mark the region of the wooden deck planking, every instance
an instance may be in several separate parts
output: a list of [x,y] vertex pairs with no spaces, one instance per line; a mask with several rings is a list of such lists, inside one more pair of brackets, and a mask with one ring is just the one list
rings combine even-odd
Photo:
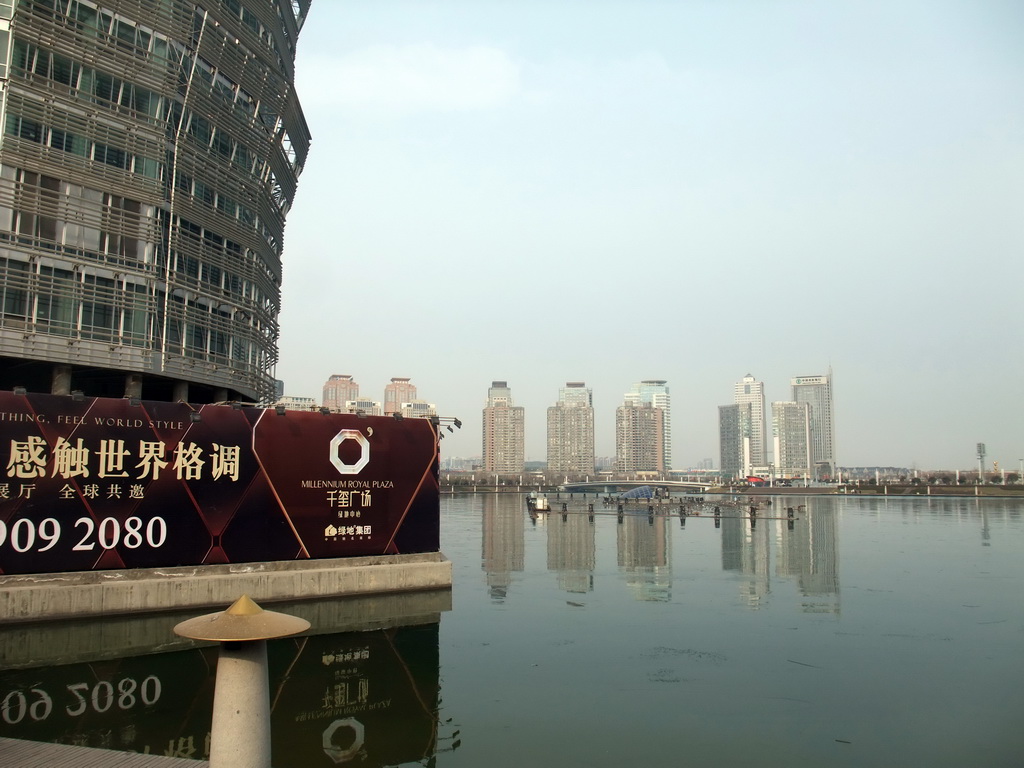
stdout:
[[83,747],[0,738],[0,765],[4,768],[208,768],[209,762],[170,757],[96,749]]

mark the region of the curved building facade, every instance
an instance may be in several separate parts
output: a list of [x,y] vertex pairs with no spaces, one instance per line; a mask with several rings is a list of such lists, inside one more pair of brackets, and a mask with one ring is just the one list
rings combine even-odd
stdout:
[[277,354],[283,232],[311,139],[293,85],[296,40],[312,0],[35,0],[0,3],[0,385],[66,394],[79,389],[87,395],[201,402],[269,400]]

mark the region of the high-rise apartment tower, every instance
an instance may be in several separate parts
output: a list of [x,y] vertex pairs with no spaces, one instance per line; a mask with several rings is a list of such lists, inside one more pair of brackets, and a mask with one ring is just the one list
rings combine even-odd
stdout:
[[330,376],[324,385],[322,404],[333,412],[343,412],[347,401],[359,399],[359,386],[352,376],[335,374]]
[[547,409],[547,469],[553,472],[590,475],[594,473],[595,451],[594,412],[592,402],[592,391],[582,382],[568,382],[559,392],[558,402]]
[[671,407],[669,389],[666,380],[644,380],[634,385],[624,398],[624,405],[631,406],[649,405],[661,412],[662,423],[660,427],[661,442],[660,453],[660,460],[665,471],[672,469],[672,456]]
[[616,409],[616,471],[621,473],[640,472],[655,472],[664,473],[667,469],[664,452],[664,426],[666,422],[665,415],[661,408],[647,403],[632,403],[628,401]]
[[401,413],[403,403],[410,402],[417,399],[417,389],[411,382],[411,378],[393,377],[385,387],[383,407],[384,407],[384,415],[391,415],[395,413]]
[[810,420],[811,406],[806,402],[777,401],[772,403],[772,428],[776,475],[783,477],[810,477],[812,468],[811,451],[812,446]]
[[762,467],[768,464],[768,459],[765,398],[763,382],[758,381],[748,373],[741,381],[736,383],[734,387],[734,404],[750,403],[750,414],[749,431],[750,443],[750,464],[756,467]]
[[524,407],[514,406],[511,391],[506,381],[494,381],[489,389],[486,404],[483,410],[483,463],[485,472],[500,474],[516,474],[522,472],[525,464],[525,416]]
[[218,1],[148,0],[0,2],[0,304],[0,385],[65,394],[76,388],[89,395],[208,402],[226,400],[269,401],[274,393],[284,225],[311,139],[293,85],[297,38],[311,0]]
[[753,469],[751,459],[751,439],[752,405],[748,402],[719,406],[720,465],[723,478],[744,478],[752,473]]

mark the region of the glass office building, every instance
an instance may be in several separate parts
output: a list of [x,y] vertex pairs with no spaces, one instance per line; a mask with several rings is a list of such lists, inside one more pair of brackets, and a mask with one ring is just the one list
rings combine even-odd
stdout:
[[23,386],[32,391],[201,402],[269,400],[273,398],[284,225],[311,139],[293,85],[296,42],[311,0],[211,0],[203,4],[178,0],[0,0],[0,311],[0,388]]
[[792,391],[792,401],[809,405],[810,456],[816,479],[830,479],[835,477],[836,471],[833,393],[833,378],[831,366],[826,375],[821,375],[794,377],[791,381]]

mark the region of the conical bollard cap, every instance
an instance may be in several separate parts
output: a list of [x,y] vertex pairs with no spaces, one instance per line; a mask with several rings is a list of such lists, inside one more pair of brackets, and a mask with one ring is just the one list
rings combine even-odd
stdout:
[[243,595],[225,611],[206,615],[183,621],[174,627],[174,632],[180,636],[196,640],[203,640],[217,642],[232,642],[265,640],[288,636],[308,630],[312,624],[304,619],[277,612],[264,610],[247,595]]

